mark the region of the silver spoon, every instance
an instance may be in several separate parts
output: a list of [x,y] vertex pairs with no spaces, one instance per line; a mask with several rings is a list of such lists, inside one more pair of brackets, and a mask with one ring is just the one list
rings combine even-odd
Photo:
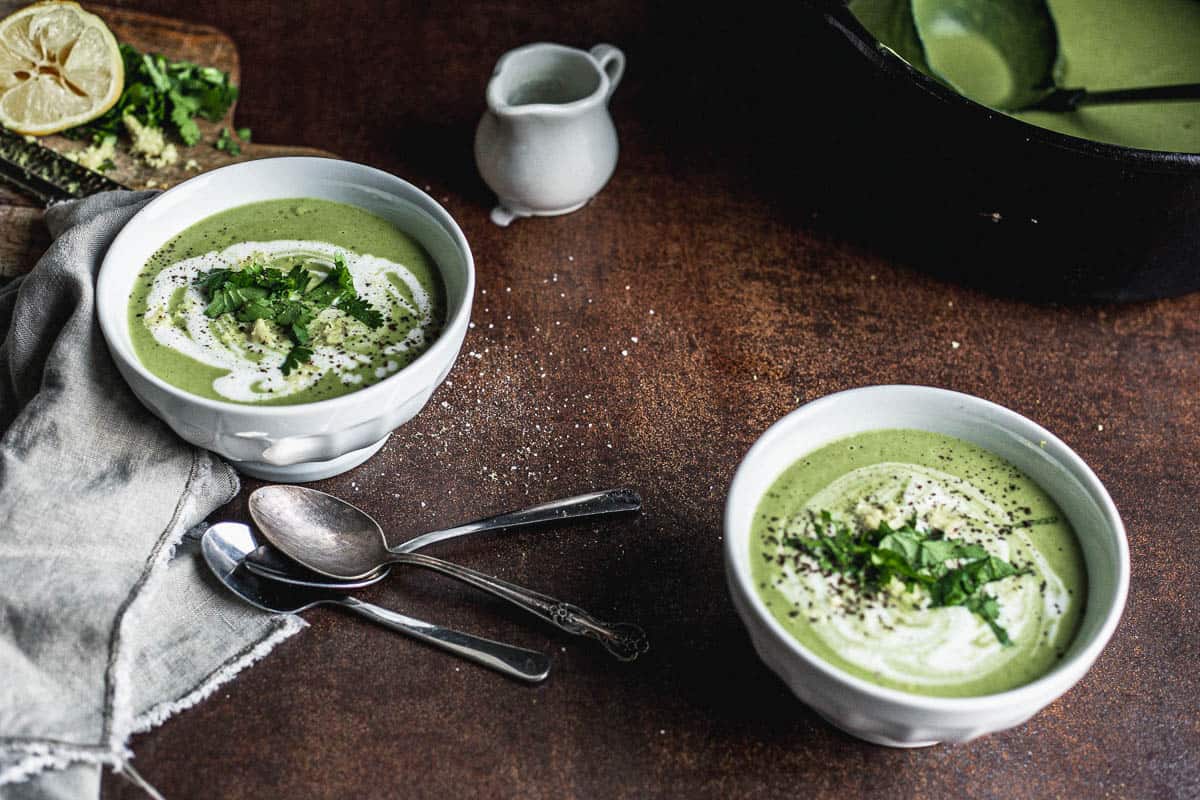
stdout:
[[619,660],[632,661],[649,648],[644,630],[633,624],[603,622],[578,607],[524,587],[436,558],[403,550],[424,536],[393,549],[388,548],[382,529],[368,514],[338,498],[303,486],[279,485],[260,488],[249,496],[250,514],[265,537],[284,554],[308,569],[338,580],[357,580],[370,576],[385,564],[404,564],[424,567],[457,579],[510,602],[570,633],[596,639]]
[[[504,530],[553,521],[558,521],[641,510],[641,500],[632,490],[616,489],[596,492],[560,499],[521,510],[506,513],[445,529],[422,534],[390,549],[396,552],[411,552],[434,543],[475,533]],[[262,545],[245,557],[247,569],[261,576],[305,586],[324,588],[340,586],[347,589],[358,588],[377,582],[389,574],[390,566],[379,567],[372,573],[350,581],[333,581],[285,559],[269,545]],[[264,487],[273,490],[277,487]]]
[[248,525],[232,522],[223,522],[209,527],[201,538],[202,554],[211,571],[228,589],[251,605],[275,613],[298,613],[320,604],[342,605],[378,623],[513,677],[533,683],[543,681],[549,673],[550,661],[545,654],[437,626],[360,600],[340,592],[301,587],[258,578],[244,567],[243,558],[258,545]]

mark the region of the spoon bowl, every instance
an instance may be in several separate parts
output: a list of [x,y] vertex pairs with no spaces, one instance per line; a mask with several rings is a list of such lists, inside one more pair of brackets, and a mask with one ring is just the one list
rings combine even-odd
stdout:
[[258,546],[249,527],[241,523],[223,522],[210,526],[201,539],[201,551],[206,562],[216,577],[232,592],[255,607],[274,613],[298,613],[328,600],[328,598],[293,584],[275,582],[258,576],[246,569],[243,563],[245,555]]
[[306,487],[291,485],[278,485],[260,488],[250,495],[249,505],[252,518],[269,541],[278,548],[309,569],[335,579],[350,581],[364,579],[389,560],[390,554],[381,528],[375,520],[361,510],[330,495]]

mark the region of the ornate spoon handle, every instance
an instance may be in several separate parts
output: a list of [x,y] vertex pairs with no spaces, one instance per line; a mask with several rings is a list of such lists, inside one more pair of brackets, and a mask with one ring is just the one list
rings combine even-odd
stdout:
[[638,626],[628,623],[608,623],[600,620],[578,607],[543,594],[447,561],[416,553],[395,554],[394,562],[427,568],[457,579],[507,601],[553,624],[560,629],[572,634],[596,639],[615,657],[623,661],[632,661],[650,648],[644,631]]

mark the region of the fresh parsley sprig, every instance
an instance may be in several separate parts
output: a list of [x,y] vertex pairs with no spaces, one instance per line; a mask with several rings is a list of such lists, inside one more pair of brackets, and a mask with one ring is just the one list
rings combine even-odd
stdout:
[[822,511],[815,523],[815,537],[785,537],[783,544],[811,556],[822,571],[839,573],[870,593],[878,593],[895,578],[911,589],[919,585],[930,593],[930,607],[963,606],[986,622],[1004,646],[1012,643],[1005,629],[998,623],[1000,608],[996,599],[982,592],[984,585],[1020,573],[1010,562],[991,555],[982,545],[947,539],[940,531],[923,532],[917,529],[915,516],[895,531],[884,521],[875,529],[860,528],[856,530],[835,521],[829,511]]
[[193,282],[208,302],[204,313],[212,319],[230,313],[239,323],[252,324],[261,319],[270,321],[279,327],[293,343],[280,368],[285,376],[312,358],[313,351],[309,345],[312,338],[311,324],[321,311],[331,306],[375,330],[383,324],[383,315],[358,294],[342,254],[338,252],[334,259],[334,265],[320,281],[312,286],[314,273],[301,263],[295,264],[288,272],[253,261],[238,269],[215,269],[200,274]]
[[[145,125],[161,128],[174,132],[185,145],[192,146],[200,140],[201,133],[196,121],[197,116],[213,122],[220,120],[238,96],[238,90],[226,72],[187,61],[169,61],[160,54],[144,53],[127,44],[120,44],[125,74],[125,87],[117,103],[99,118],[67,131],[67,135],[76,138],[90,137],[97,145],[108,136],[119,136],[123,130],[122,117],[132,116]],[[240,138],[249,142],[249,129],[242,129],[246,135]]]

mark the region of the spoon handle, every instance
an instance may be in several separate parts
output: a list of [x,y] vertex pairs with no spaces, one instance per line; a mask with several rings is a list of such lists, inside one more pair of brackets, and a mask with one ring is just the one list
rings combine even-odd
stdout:
[[1037,102],[1021,110],[1038,110],[1068,112],[1084,106],[1124,103],[1178,101],[1191,101],[1200,100],[1200,83],[1172,85],[1123,89],[1090,91],[1082,88],[1060,88],[1053,91]]
[[515,678],[534,683],[544,680],[549,673],[550,661],[546,654],[521,648],[428,623],[346,595],[335,602],[353,610],[365,617],[393,629]]
[[456,564],[422,554],[410,553],[395,555],[394,562],[424,567],[457,579],[516,605],[569,633],[596,639],[615,657],[623,661],[632,661],[649,649],[645,633],[640,627],[627,623],[608,623],[600,620],[578,607],[546,595]]
[[613,489],[560,499],[536,506],[483,519],[446,529],[420,535],[388,549],[394,553],[409,553],[434,543],[469,534],[527,526],[540,523],[639,510],[642,502],[634,491],[626,489]]

